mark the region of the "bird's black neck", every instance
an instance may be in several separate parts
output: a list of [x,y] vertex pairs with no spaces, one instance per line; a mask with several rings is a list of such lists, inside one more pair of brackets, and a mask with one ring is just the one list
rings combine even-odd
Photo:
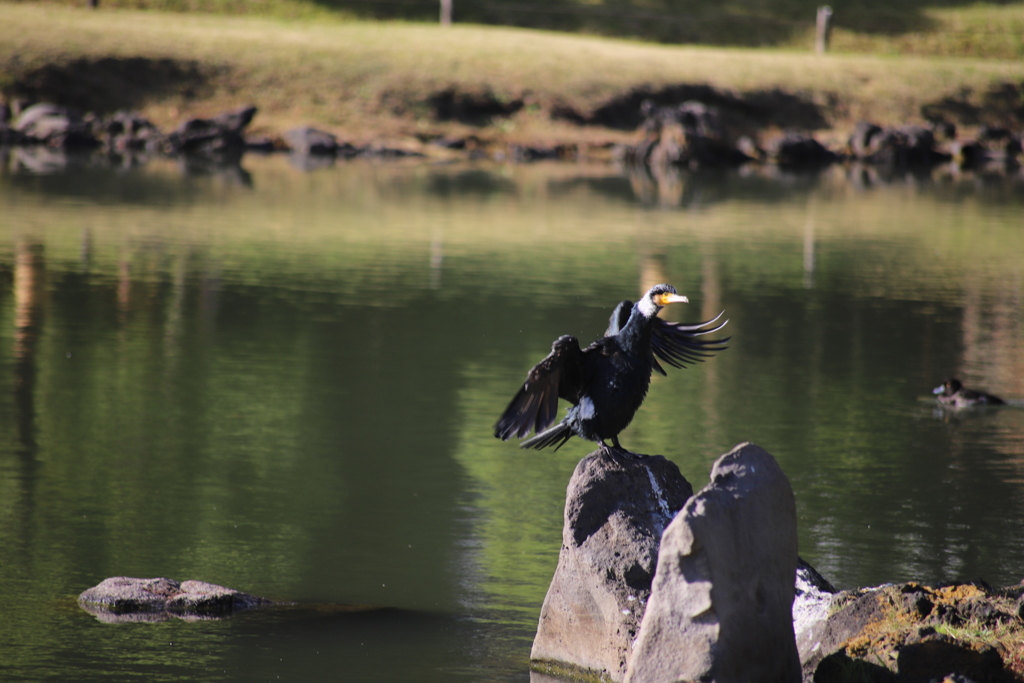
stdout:
[[621,346],[627,350],[631,350],[645,348],[645,344],[649,345],[652,324],[655,316],[647,317],[640,309],[639,304],[635,304],[626,325],[621,329],[617,335]]

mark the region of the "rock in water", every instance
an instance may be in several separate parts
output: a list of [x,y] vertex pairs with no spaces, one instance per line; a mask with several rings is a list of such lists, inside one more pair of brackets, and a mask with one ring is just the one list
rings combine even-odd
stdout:
[[272,604],[269,600],[232,589],[205,582],[192,580],[180,582],[165,578],[144,579],[129,577],[111,577],[79,594],[79,605],[102,621],[113,623],[129,621],[160,621],[173,616],[179,618],[212,618],[228,616],[236,612]]
[[568,485],[562,543],[558,565],[543,605],[531,656],[531,666],[538,671],[622,681],[650,592],[662,532],[692,493],[692,488],[673,463],[660,456],[637,456],[617,449],[600,449],[580,461]]
[[788,480],[771,454],[752,444],[742,444],[717,460],[711,473],[711,483],[691,499],[664,532],[651,596],[629,665],[625,681],[633,683],[663,683],[673,681],[688,681],[800,683],[801,672],[792,619],[797,552],[796,502]]

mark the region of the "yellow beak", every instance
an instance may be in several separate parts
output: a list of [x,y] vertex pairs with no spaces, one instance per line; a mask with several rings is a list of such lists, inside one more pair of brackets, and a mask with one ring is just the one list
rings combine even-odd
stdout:
[[655,297],[657,306],[665,306],[671,303],[688,303],[688,298],[682,295],[667,293],[660,294]]

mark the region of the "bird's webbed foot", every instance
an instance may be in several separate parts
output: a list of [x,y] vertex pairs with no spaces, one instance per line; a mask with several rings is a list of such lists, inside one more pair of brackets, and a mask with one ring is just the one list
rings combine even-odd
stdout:
[[613,454],[635,458],[639,458],[643,457],[642,454],[634,453],[622,447],[617,437],[611,437],[611,446],[602,439],[598,441],[601,450]]

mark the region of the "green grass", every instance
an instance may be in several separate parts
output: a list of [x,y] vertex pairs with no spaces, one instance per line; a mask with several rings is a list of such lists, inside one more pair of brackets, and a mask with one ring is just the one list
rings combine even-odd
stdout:
[[[962,93],[979,94],[999,83],[1024,83],[1024,62],[942,57],[903,57],[835,53],[819,58],[808,51],[677,46],[513,28],[455,25],[446,29],[433,24],[349,20],[317,15],[319,19],[102,9],[98,11],[49,4],[0,2],[0,87],[10,94],[35,83],[42,97],[115,98],[119,107],[139,109],[162,127],[188,116],[210,114],[251,101],[262,109],[256,123],[275,131],[303,122],[346,131],[350,137],[398,137],[420,131],[447,128],[430,119],[426,99],[443,88],[490,92],[500,99],[525,98],[531,105],[490,133],[532,139],[594,136],[593,132],[551,122],[547,115],[554,106],[566,105],[584,113],[639,86],[656,88],[679,84],[705,84],[734,93],[781,90],[818,105],[832,124],[841,127],[863,117],[890,123],[919,119],[922,104]],[[269,8],[305,7],[323,14],[315,5],[264,0]],[[119,66],[134,60],[142,75],[118,72]],[[106,71],[95,66],[102,59],[112,60]]]
[[[607,2],[600,0],[518,0],[514,3],[491,0],[459,0],[454,9],[457,22],[514,26],[629,38],[668,43],[683,43],[725,46],[809,48],[813,43],[815,16],[821,0],[634,0]],[[852,4],[833,3],[834,48],[841,51],[1000,58],[1009,59],[1024,57],[1024,6],[1018,3],[959,3],[949,0],[860,0]],[[433,22],[439,17],[437,0],[186,0],[100,0],[102,8],[159,10],[169,12],[208,13],[294,19],[399,19]],[[87,0],[72,0],[72,5],[85,6]]]
[[980,645],[997,648],[1007,670],[1018,676],[1024,673],[1024,639],[1022,639],[1021,629],[1015,624],[1001,624],[988,628],[972,620],[960,626],[952,626],[944,624],[935,625],[935,631],[976,647]]

